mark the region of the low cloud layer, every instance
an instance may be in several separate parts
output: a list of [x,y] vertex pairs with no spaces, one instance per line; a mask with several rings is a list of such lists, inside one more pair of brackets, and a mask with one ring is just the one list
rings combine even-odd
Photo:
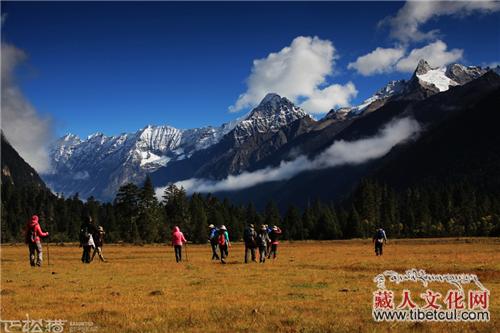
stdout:
[[357,95],[357,91],[351,81],[345,85],[335,84],[324,87],[327,77],[333,74],[334,65],[337,58],[337,52],[331,41],[321,39],[317,37],[309,37],[299,36],[294,39],[290,45],[275,53],[271,53],[265,58],[254,60],[250,76],[246,79],[247,91],[241,94],[234,105],[230,107],[230,111],[235,112],[256,106],[270,92],[285,96],[295,102],[303,101],[302,107],[309,113],[326,113],[333,107],[349,105],[349,101]]
[[401,72],[413,72],[415,69],[420,59],[425,59],[432,67],[441,67],[459,61],[463,56],[463,49],[454,49],[448,50],[447,44],[440,40],[438,40],[421,48],[412,49],[407,55],[404,48],[378,48],[368,54],[358,57],[355,62],[349,63],[348,68],[354,69],[360,74],[366,76],[383,73],[387,73],[396,71]]
[[20,89],[14,78],[14,72],[17,66],[27,59],[26,54],[21,50],[12,45],[1,42],[1,49],[1,129],[8,140],[25,161],[33,167],[39,173],[46,173],[50,172],[50,160],[48,152],[48,144],[52,139],[52,124],[50,118],[41,116],[27,100]]
[[395,16],[389,17],[380,22],[380,25],[389,25],[391,37],[403,43],[436,39],[439,35],[439,30],[422,31],[421,26],[435,18],[441,16],[451,16],[462,17],[477,14],[488,14],[500,10],[500,2],[492,0],[484,1],[407,1],[403,7],[399,10]]
[[[290,161],[282,161],[278,167],[270,167],[252,172],[247,172],[237,175],[231,175],[220,181],[201,179],[190,179],[178,182],[175,186],[184,187],[188,193],[200,192],[202,193],[240,190],[268,182],[286,180],[291,178],[304,171],[317,170],[343,165],[357,165],[384,156],[396,145],[412,138],[419,132],[421,126],[412,118],[395,119],[387,124],[374,136],[354,141],[348,141],[340,140],[335,142],[318,156],[312,159],[302,155]],[[165,187],[156,189],[156,195],[161,198]]]

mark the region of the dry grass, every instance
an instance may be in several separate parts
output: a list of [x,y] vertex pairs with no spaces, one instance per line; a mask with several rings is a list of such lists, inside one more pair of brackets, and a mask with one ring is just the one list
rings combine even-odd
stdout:
[[[227,265],[211,262],[209,246],[188,246],[188,262],[176,265],[172,248],[164,246],[147,246],[143,247],[108,245],[103,250],[110,263],[93,262],[90,266],[79,263],[80,249],[76,246],[50,246],[51,265],[36,269],[29,266],[27,259],[27,248],[21,245],[1,247],[1,319],[24,319],[27,313],[34,319],[64,319],[72,321],[92,321],[101,328],[99,332],[346,332],[494,332],[500,327],[500,239],[445,240],[410,240],[394,241],[389,244],[383,257],[375,257],[369,241],[301,242],[280,244],[279,259],[262,264],[243,264],[243,249],[241,244],[233,245]],[[376,288],[372,280],[376,274],[391,268],[402,273],[408,268],[421,268],[430,273],[476,273],[491,293],[491,321],[487,323],[375,323],[371,316],[372,293]],[[418,288],[414,284],[407,287],[417,294]]]

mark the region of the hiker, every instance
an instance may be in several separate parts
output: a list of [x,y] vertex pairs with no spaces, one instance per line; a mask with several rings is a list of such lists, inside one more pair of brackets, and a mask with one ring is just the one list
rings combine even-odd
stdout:
[[85,222],[81,225],[80,230],[79,237],[80,243],[80,247],[83,247],[83,251],[81,259],[82,263],[91,263],[91,251],[95,248],[95,244],[94,240],[93,235],[97,233],[97,229],[93,221],[91,216],[88,216]]
[[270,252],[268,254],[268,259],[270,259],[272,254],[273,255],[273,259],[276,259],[277,252],[277,248],[279,243],[278,239],[281,234],[282,234],[282,230],[278,227],[276,225],[271,229],[271,233],[269,234],[270,238],[271,248]]
[[[265,226],[268,236],[270,236],[270,235],[272,231],[273,230],[269,227],[270,226],[266,224],[263,226]],[[266,250],[266,253],[269,254],[271,249],[271,242],[268,242]]]
[[383,244],[386,243],[387,243],[387,239],[385,231],[381,228],[380,228],[378,229],[377,229],[373,237],[373,241],[375,245],[375,250],[376,256],[382,255],[383,251]]
[[218,240],[218,244],[220,251],[220,259],[222,264],[226,264],[225,259],[228,255],[228,248],[230,247],[230,243],[228,234],[227,229],[223,224],[219,229]]
[[255,262],[256,262],[256,257],[255,250],[257,246],[256,241],[257,234],[255,230],[254,231],[254,226],[253,224],[249,224],[249,225],[244,231],[244,235],[243,235],[245,246],[245,263],[248,263],[248,252],[252,253],[251,254],[251,260]]
[[102,262],[106,262],[103,256],[102,251],[103,244],[105,232],[102,226],[97,227],[97,233],[93,235],[93,239],[95,244],[95,248],[92,255],[91,260],[92,261],[97,253],[99,257]]
[[218,260],[220,259],[218,253],[217,255],[218,243],[218,231],[216,227],[212,224],[210,224],[209,227],[210,231],[209,232],[209,241],[211,246],[212,252],[212,260]]
[[187,241],[183,234],[180,230],[178,226],[175,226],[172,233],[172,245],[174,248],[175,255],[176,259],[177,264],[178,263],[182,261],[182,245],[186,243],[187,243]]
[[[26,236],[25,241],[29,248],[30,266],[34,267],[35,265],[39,267],[42,265],[42,248],[41,241],[40,237],[46,237],[50,234],[47,232],[43,232],[39,224],[39,219],[37,215],[33,215],[30,222],[28,222],[26,232]],[[35,259],[35,251],[36,253],[36,262]]]
[[257,243],[259,250],[259,261],[260,263],[264,263],[266,258],[267,248],[268,244],[270,243],[270,239],[267,230],[267,228],[264,224],[257,235]]

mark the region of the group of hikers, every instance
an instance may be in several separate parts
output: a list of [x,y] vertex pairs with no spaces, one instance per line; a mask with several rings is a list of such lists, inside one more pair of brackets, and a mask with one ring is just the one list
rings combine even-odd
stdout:
[[[272,227],[264,224],[256,232],[254,224],[249,224],[244,231],[243,238],[245,249],[244,262],[248,264],[250,252],[250,258],[253,262],[257,262],[256,257],[256,250],[258,250],[260,263],[264,263],[266,259],[276,259],[280,235],[282,234],[282,230],[276,225]],[[96,226],[90,215],[81,226],[79,236],[80,245],[83,249],[81,260],[85,264],[91,263],[97,253],[101,261],[105,262],[102,250],[105,232],[102,226]],[[41,237],[47,237],[50,233],[42,231],[39,223],[39,219],[37,215],[33,215],[26,229],[26,242],[29,248],[30,266],[42,266],[42,252]],[[231,245],[228,231],[225,225],[217,227],[210,223],[209,227],[209,240],[212,251],[212,260],[220,260],[222,264],[226,264],[226,259],[229,255],[229,249]],[[182,262],[182,247],[188,242],[178,226],[175,226],[172,232],[172,239],[171,243],[174,249],[176,262]],[[383,255],[383,246],[387,241],[386,232],[381,228],[376,230],[372,240],[375,246],[375,251],[377,257]]]
[[[279,243],[278,239],[282,232],[280,228],[275,225],[271,228],[267,225],[262,225],[257,233],[252,223],[245,229],[243,238],[245,245],[245,263],[248,263],[248,252],[251,252],[251,260],[256,262],[256,249],[259,249],[259,263],[265,263],[266,255],[269,260],[272,256],[274,260],[277,255],[277,248]],[[218,227],[210,223],[209,227],[209,241],[212,251],[212,260],[220,260],[221,264],[226,264],[226,259],[229,255],[229,249],[231,245],[228,231],[225,225]],[[182,247],[188,242],[178,226],[175,226],[172,233],[172,241],[171,243],[174,248],[176,262],[182,262]]]

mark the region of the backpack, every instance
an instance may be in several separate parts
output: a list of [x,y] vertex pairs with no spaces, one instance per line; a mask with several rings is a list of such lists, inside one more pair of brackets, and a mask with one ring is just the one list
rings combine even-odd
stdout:
[[85,227],[80,230],[79,239],[81,244],[85,244],[89,241],[90,237],[90,233],[89,233],[87,228]]
[[376,234],[376,238],[379,239],[383,239],[384,237],[384,231],[381,229],[379,229]]
[[257,245],[260,246],[266,246],[266,234],[262,233],[258,233],[257,236]]
[[26,234],[26,238],[25,242],[28,244],[29,243],[36,243],[36,239],[37,235],[35,229],[30,227]]
[[255,234],[254,230],[248,228],[244,230],[244,241],[248,244],[255,245]]
[[219,235],[218,238],[218,244],[223,246],[227,243],[226,242],[225,234],[223,233]]

